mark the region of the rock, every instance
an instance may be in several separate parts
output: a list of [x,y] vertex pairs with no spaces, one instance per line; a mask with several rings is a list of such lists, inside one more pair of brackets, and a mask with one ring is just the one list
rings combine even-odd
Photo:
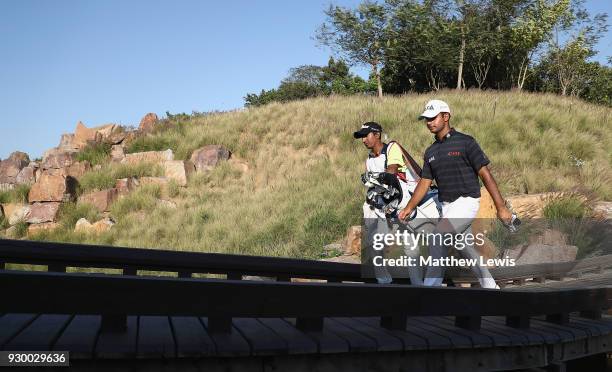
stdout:
[[29,225],[27,233],[28,237],[39,233],[43,231],[47,231],[56,229],[57,228],[61,225],[55,222],[45,222],[47,223],[33,224]]
[[176,209],[177,207],[176,203],[175,203],[171,201],[162,199],[158,199],[157,202],[157,206],[159,207],[171,209]]
[[70,177],[76,179],[80,178],[87,172],[91,170],[91,165],[87,160],[82,162],[75,162],[69,166],[62,168],[52,168],[43,170],[41,174],[44,174],[57,176]]
[[118,179],[116,180],[115,189],[117,189],[118,197],[122,197],[129,194],[131,192],[137,187],[139,186],[139,180],[135,178],[124,178],[122,179]]
[[39,168],[35,168],[29,165],[28,166],[22,169],[18,174],[15,179],[15,183],[18,184],[25,184],[30,185],[36,182],[36,170]]
[[113,145],[111,148],[111,160],[114,162],[120,162],[124,159],[125,155],[124,146],[120,145]]
[[76,151],[69,151],[57,148],[54,148],[47,151],[43,156],[41,167],[43,169],[59,169],[67,167],[71,165],[75,162]]
[[48,222],[55,222],[61,203],[57,202],[37,203],[33,203],[30,207],[30,210],[26,217],[26,222],[33,224],[38,224]]
[[169,184],[169,179],[165,177],[142,177],[138,179],[139,184],[142,185],[152,184],[159,185],[163,187],[167,186],[168,182]]
[[194,165],[197,172],[202,172],[210,170],[217,166],[219,162],[227,160],[230,158],[231,154],[225,147],[218,145],[208,145],[194,151],[191,156],[190,160]]
[[568,244],[568,239],[567,235],[557,230],[549,229],[545,229],[541,235],[535,236],[531,236],[529,240],[529,244],[540,244],[552,246],[564,246]]
[[349,255],[359,255],[361,251],[361,226],[352,226],[348,228],[346,236],[344,243],[344,254]]
[[87,128],[80,120],[77,124],[74,135],[74,143],[80,146],[85,146],[94,143],[98,143],[102,141],[102,135],[94,128]]
[[359,256],[357,255],[349,255],[346,254],[338,256],[329,258],[325,258],[320,261],[343,263],[357,264],[361,264],[361,260]]
[[480,206],[473,225],[473,230],[479,232],[487,232],[492,230],[496,222],[497,218],[497,214],[495,206],[491,196],[488,192],[485,187],[481,187],[480,193],[481,191]]
[[544,207],[549,203],[554,200],[572,196],[577,197],[586,202],[586,197],[575,193],[567,192],[549,192],[545,193],[513,196],[508,197],[507,200],[514,212],[517,213],[520,218],[525,219],[542,218]]
[[98,211],[103,212],[109,211],[112,203],[117,199],[118,195],[118,190],[114,188],[90,193],[81,196],[78,200],[79,203],[87,203],[93,205]]
[[136,153],[126,154],[124,158],[120,163],[131,164],[136,164],[144,162],[154,163],[161,164],[165,162],[174,160],[173,150],[169,149],[164,151],[152,151]]
[[110,230],[115,223],[109,218],[105,218],[96,222],[92,224],[86,218],[82,218],[77,221],[75,228],[75,232],[79,232],[99,234]]
[[43,173],[40,177],[37,182],[32,185],[29,194],[29,203],[40,202],[47,202],[54,201],[59,202],[72,200],[76,186],[75,180],[71,177],[66,177],[62,175],[52,175]]
[[152,131],[155,125],[158,121],[158,116],[154,113],[147,113],[141,120],[139,126],[139,130],[144,132],[148,132]]
[[95,131],[100,135],[101,139],[101,141],[106,142],[108,142],[108,140],[113,134],[118,127],[116,124],[108,124],[100,126],[99,126],[92,128],[91,129]]
[[93,224],[92,225],[93,230],[96,234],[100,234],[108,231],[116,224],[109,218],[105,218],[103,219],[98,221]]
[[105,141],[106,142],[112,145],[115,145],[120,144],[126,139],[128,135],[125,131],[121,130],[117,130],[109,136]]
[[58,149],[71,152],[80,150],[84,147],[83,146],[76,143],[75,142],[75,135],[73,134],[62,134],[59,145],[58,144]]
[[481,245],[474,243],[474,247],[478,254],[486,260],[494,258],[498,257],[497,256],[498,250],[495,244],[485,236],[484,237],[484,243]]
[[2,209],[6,219],[8,220],[9,225],[13,226],[20,222],[25,221],[30,211],[30,206],[26,204],[14,203],[6,203],[2,205]]
[[92,228],[92,224],[85,218],[80,218],[76,223],[74,232],[87,232],[91,231]]
[[186,186],[188,176],[193,172],[194,168],[193,164],[187,160],[187,162],[180,160],[174,160],[172,161],[167,161],[163,163],[165,177],[172,180],[175,180],[179,186]]
[[595,204],[593,208],[593,218],[597,219],[598,220],[608,220],[612,219],[612,202],[600,201]]
[[28,155],[25,153],[17,151],[12,153],[9,158],[0,162],[0,183],[6,183],[11,184],[15,183],[16,178],[22,169],[29,165],[30,161]]
[[575,246],[566,245],[562,246],[554,246],[536,243],[525,247],[524,246],[506,250],[504,253],[504,257],[508,257],[515,260],[516,265],[547,263],[564,262],[575,261],[578,248]]

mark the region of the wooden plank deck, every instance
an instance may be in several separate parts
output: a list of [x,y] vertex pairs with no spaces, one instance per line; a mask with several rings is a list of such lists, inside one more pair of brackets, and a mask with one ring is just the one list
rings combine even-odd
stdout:
[[612,335],[612,317],[605,316],[600,320],[586,319],[573,315],[567,325],[552,324],[539,317],[532,317],[530,329],[517,329],[506,326],[502,317],[483,317],[482,328],[477,331],[456,327],[452,317],[410,317],[406,330],[389,330],[379,325],[379,318],[327,318],[322,332],[303,332],[293,326],[292,320],[276,318],[257,319],[241,318],[233,319],[233,332],[227,334],[209,333],[206,327],[207,319],[194,317],[128,316],[128,329],[124,332],[100,331],[100,316],[46,315],[25,315],[5,314],[0,317],[0,350],[70,350],[72,359],[160,359],[209,357],[315,354],[328,352],[343,353],[381,352],[419,350],[489,349],[542,344],[553,345]]

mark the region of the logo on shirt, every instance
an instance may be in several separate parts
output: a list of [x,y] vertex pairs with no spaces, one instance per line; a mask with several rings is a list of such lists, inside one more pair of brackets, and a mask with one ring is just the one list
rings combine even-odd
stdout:
[[450,151],[452,152],[448,152],[448,156],[461,156],[461,152],[459,151]]
[[433,156],[429,158],[428,161],[429,162],[431,163],[432,162],[435,160],[435,156]]

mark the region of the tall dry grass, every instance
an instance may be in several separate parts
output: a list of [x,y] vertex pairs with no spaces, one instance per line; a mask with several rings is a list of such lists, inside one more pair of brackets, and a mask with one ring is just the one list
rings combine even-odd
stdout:
[[197,251],[315,258],[320,254],[323,245],[341,239],[348,226],[360,223],[364,190],[359,180],[367,153],[361,142],[353,139],[352,133],[363,122],[373,120],[381,123],[389,137],[399,141],[419,160],[433,138],[417,118],[427,100],[434,98],[446,100],[453,111],[451,123],[456,129],[474,136],[491,159],[493,172],[504,194],[531,193],[582,188],[606,200],[612,200],[612,140],[611,109],[557,96],[511,92],[466,92],[444,91],[437,94],[409,95],[380,99],[369,97],[327,97],[267,106],[231,113],[195,117],[159,131],[150,138],[138,141],[137,148],[153,149],[160,144],[171,147],[178,158],[187,159],[193,150],[207,144],[222,144],[232,151],[234,159],[208,173],[195,175],[185,189],[175,190],[171,193],[179,208],[173,210],[155,205],[151,192],[138,194],[112,208],[118,223],[112,231],[99,237],[76,235],[66,232],[48,235],[46,239],[74,240],[128,246]]

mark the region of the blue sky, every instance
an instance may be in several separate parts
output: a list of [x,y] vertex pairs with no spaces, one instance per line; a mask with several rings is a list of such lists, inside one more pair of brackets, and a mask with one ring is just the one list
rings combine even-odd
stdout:
[[[312,37],[316,29],[324,20],[323,10],[329,6],[330,0],[209,1],[107,0],[92,1],[80,0],[1,0],[0,8],[0,158],[5,158],[14,150],[27,151],[32,158],[39,157],[47,149],[57,145],[62,133],[72,133],[79,119],[89,127],[112,122],[127,125],[136,125],[146,112],[155,112],[162,117],[167,110],[172,113],[198,111],[224,110],[242,107],[245,94],[275,87],[291,68],[303,64],[325,65],[330,54],[329,50],[318,47]],[[612,2],[605,0],[589,0],[585,3],[590,11],[612,13]],[[598,60],[604,61],[606,56],[612,55],[612,38],[609,33],[600,43]],[[361,1],[355,0],[334,0],[333,4],[354,7]]]

